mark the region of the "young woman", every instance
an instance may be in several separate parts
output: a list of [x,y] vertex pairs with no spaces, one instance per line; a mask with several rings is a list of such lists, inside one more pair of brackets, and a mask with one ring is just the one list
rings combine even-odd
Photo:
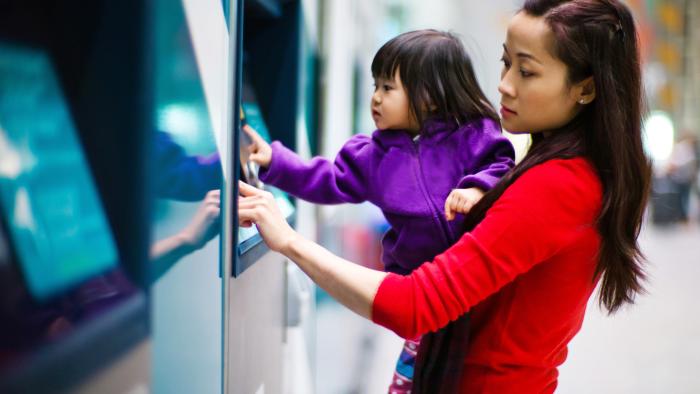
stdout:
[[[346,261],[298,235],[285,223],[270,194],[240,184],[239,215],[241,226],[255,223],[269,246],[297,263],[313,280],[351,310],[408,338],[423,334],[413,392],[526,393],[553,393],[557,384],[557,368],[567,357],[567,344],[580,329],[588,300],[600,282],[599,303],[611,313],[633,300],[641,290],[644,277],[642,258],[637,242],[649,187],[650,167],[641,145],[641,78],[635,25],[629,10],[618,0],[527,0],[522,10],[511,19],[503,49],[503,70],[500,84],[502,125],[508,131],[533,133],[533,144],[527,156],[469,211],[462,238],[444,253],[405,276],[371,270]],[[464,314],[471,311],[470,340],[464,343],[453,330]],[[396,305],[397,297],[410,301]]]

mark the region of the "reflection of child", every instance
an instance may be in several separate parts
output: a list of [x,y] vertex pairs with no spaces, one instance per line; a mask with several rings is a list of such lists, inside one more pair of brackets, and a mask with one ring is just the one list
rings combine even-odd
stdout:
[[[511,144],[501,134],[497,116],[477,84],[470,60],[459,39],[450,34],[432,30],[423,30],[403,34],[387,42],[376,54],[372,64],[375,89],[371,102],[372,115],[378,130],[370,136],[356,135],[345,144],[333,163],[319,157],[306,162],[277,142],[269,145],[249,127],[244,128],[255,142],[250,159],[261,165],[260,179],[307,201],[325,204],[371,202],[381,208],[391,227],[383,238],[383,261],[387,271],[406,274],[446,249],[462,235],[463,215],[512,167],[514,154]],[[413,359],[410,354],[402,354],[398,373],[406,378],[403,387],[410,386]]]
[[188,155],[182,147],[175,142],[168,132],[156,131],[153,147],[153,177],[154,181],[153,188],[156,197],[184,201],[201,201],[209,190],[220,189],[223,177],[221,164],[218,152],[205,156]]

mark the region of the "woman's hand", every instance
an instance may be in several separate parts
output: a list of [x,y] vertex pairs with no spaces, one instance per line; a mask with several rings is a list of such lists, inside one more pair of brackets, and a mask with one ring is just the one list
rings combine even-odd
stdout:
[[266,191],[258,189],[243,182],[239,181],[239,190],[238,209],[239,225],[243,227],[249,227],[254,223],[268,247],[274,251],[280,252],[284,254],[290,245],[298,235],[288,224],[278,207],[272,194]]
[[240,196],[238,201],[239,226],[248,226],[255,223],[266,244],[273,250],[283,254],[296,264],[316,283],[344,305],[364,317],[371,319],[372,304],[380,284],[387,274],[349,262],[331,253],[319,245],[300,236],[290,227],[279,210],[271,193],[256,188],[239,181]]
[[272,148],[255,130],[248,125],[244,125],[242,129],[252,140],[252,144],[248,148],[250,154],[249,159],[262,167],[266,168],[269,166],[272,159]]
[[474,205],[486,194],[481,189],[475,188],[469,188],[467,189],[454,189],[449,195],[445,203],[445,215],[447,220],[450,221],[454,219],[457,213],[465,214],[469,212]]

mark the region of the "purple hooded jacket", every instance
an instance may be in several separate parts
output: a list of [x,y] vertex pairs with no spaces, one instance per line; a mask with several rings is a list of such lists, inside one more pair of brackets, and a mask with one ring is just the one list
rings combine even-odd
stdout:
[[380,208],[391,227],[382,238],[383,262],[387,271],[402,274],[408,273],[445,250],[461,237],[464,216],[459,214],[454,221],[447,222],[444,213],[444,203],[452,189],[477,187],[488,191],[514,164],[514,151],[512,145],[501,133],[498,124],[489,119],[481,119],[462,125],[431,120],[426,122],[418,139],[414,141],[407,131],[377,130],[370,136],[357,134],[347,141],[333,162],[320,157],[305,161],[278,142],[272,142],[272,159],[269,167],[260,171],[260,179],[304,200],[320,204],[359,203],[367,200]]

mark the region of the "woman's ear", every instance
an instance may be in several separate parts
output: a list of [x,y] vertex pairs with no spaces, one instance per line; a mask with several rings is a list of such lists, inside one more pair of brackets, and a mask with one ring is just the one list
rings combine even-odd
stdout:
[[591,103],[595,98],[596,94],[594,78],[591,76],[577,83],[572,91],[574,92],[574,98],[579,104],[584,105]]

